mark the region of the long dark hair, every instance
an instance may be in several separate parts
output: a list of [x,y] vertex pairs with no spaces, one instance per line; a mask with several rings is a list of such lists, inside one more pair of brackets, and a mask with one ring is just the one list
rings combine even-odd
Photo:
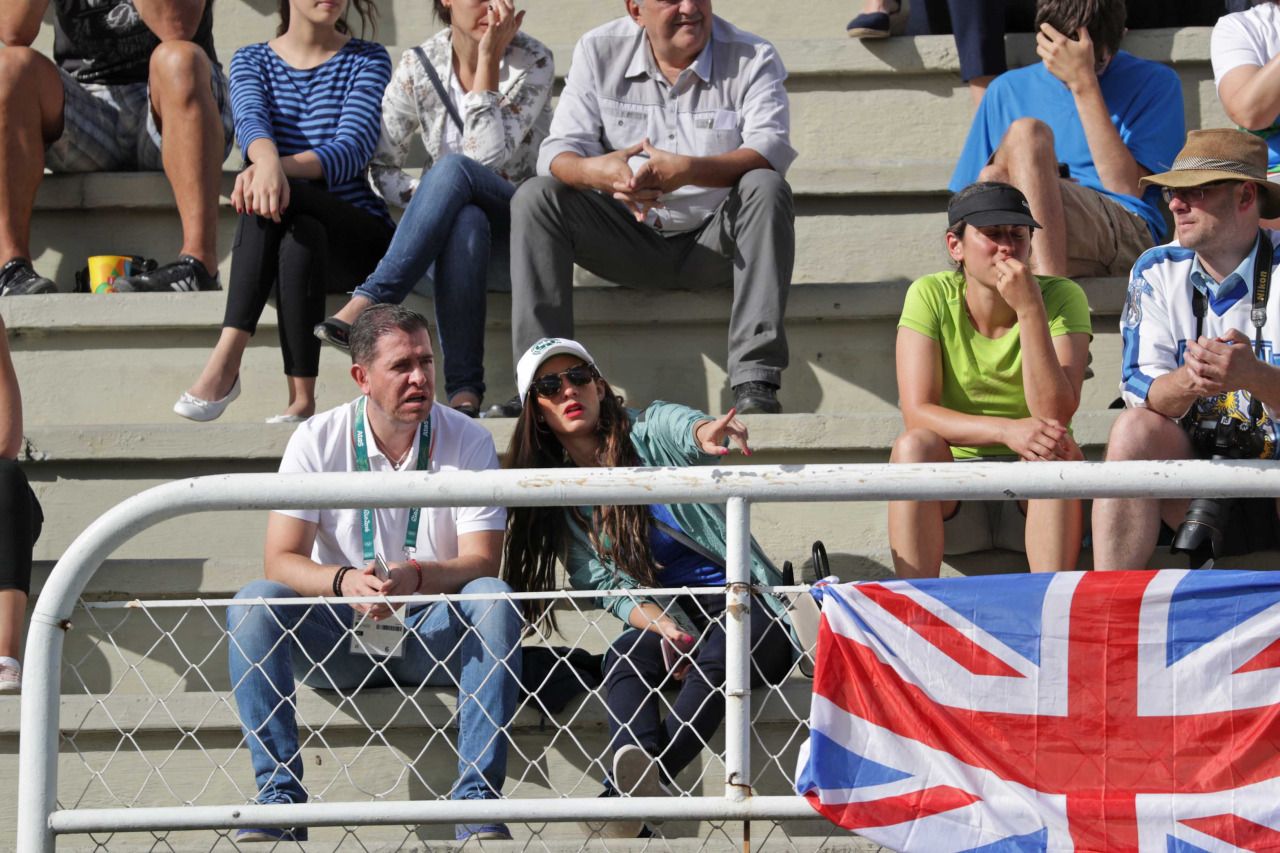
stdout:
[[[371,36],[376,34],[377,26],[378,11],[375,0],[349,0],[348,12],[354,8],[360,20],[360,37],[364,37],[367,29]],[[276,35],[281,37],[288,30],[290,21],[290,7],[289,0],[278,0],[278,13],[280,20]],[[338,32],[349,35],[353,34],[347,19],[347,13],[335,23],[335,28]]]
[[[646,505],[594,506],[589,520],[580,511],[558,507],[513,507],[508,515],[503,577],[515,591],[548,591],[556,588],[556,560],[568,543],[567,514],[586,532],[598,557],[643,586],[657,586],[657,571],[649,544],[650,513]],[[535,391],[529,389],[506,455],[506,468],[569,468],[575,465],[551,429],[540,420]],[[616,396],[606,380],[598,378],[605,388],[596,431],[601,440],[596,460],[601,467],[629,467],[641,464],[630,438],[632,424],[620,396]],[[525,614],[535,626],[545,617],[554,630],[555,620],[547,601],[526,602]]]

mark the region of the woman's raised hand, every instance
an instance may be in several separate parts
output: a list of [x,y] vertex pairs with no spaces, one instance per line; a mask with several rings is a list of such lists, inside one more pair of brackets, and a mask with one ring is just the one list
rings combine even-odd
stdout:
[[478,43],[481,57],[501,57],[521,27],[525,14],[525,9],[517,12],[511,0],[491,0],[488,4],[488,27]]
[[705,454],[722,456],[730,454],[730,448],[726,444],[726,440],[731,440],[738,445],[744,455],[750,456],[752,452],[748,444],[748,429],[736,416],[736,408],[731,408],[726,414],[717,419],[701,422],[695,429],[695,438],[701,449]]

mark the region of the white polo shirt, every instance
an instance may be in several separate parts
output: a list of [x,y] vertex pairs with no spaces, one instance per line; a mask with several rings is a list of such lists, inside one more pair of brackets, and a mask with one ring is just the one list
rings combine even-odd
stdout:
[[[280,465],[280,473],[340,472],[357,470],[353,435],[357,400],[316,415],[299,426],[290,439]],[[438,403],[431,408],[432,446],[430,472],[498,469],[498,459],[490,434],[474,420]],[[446,507],[422,509],[415,555],[419,560],[448,560],[458,556],[458,536],[481,531],[500,531],[505,528],[506,512],[505,507]],[[285,515],[318,524],[311,557],[320,564],[365,566],[360,525],[361,508],[276,510]],[[375,549],[389,561],[406,560],[405,544],[410,508],[375,509]],[[395,469],[373,440],[367,442],[370,472],[391,472]],[[414,471],[421,435],[416,435],[405,471]]]

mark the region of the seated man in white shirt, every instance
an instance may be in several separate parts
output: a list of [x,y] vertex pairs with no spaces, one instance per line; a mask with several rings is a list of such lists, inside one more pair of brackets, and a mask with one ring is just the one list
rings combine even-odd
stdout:
[[[1169,171],[1142,179],[1161,189],[1174,221],[1176,241],[1143,252],[1133,268],[1120,327],[1123,342],[1121,391],[1126,407],[1109,431],[1106,461],[1165,460],[1222,457],[1280,459],[1276,412],[1280,404],[1280,371],[1275,348],[1280,339],[1280,309],[1269,295],[1280,267],[1280,232],[1259,227],[1260,220],[1280,217],[1280,186],[1267,180],[1268,146],[1260,137],[1234,129],[1193,130]],[[1198,505],[1199,513],[1189,513],[1186,499],[1110,498],[1094,500],[1092,520],[1094,569],[1121,570],[1147,568],[1163,523],[1179,531],[1173,546],[1190,553],[1193,567],[1203,566],[1207,558],[1274,548],[1280,499],[1247,499],[1228,508],[1217,502]]]
[[[729,332],[728,373],[739,414],[780,412],[777,392],[788,357],[783,321],[794,260],[794,217],[791,191],[783,176],[797,154],[789,144],[789,105],[784,86],[786,71],[772,45],[711,15],[711,0],[626,0],[628,15],[587,33],[578,43],[550,131],[539,152],[538,177],[525,182],[513,198],[511,248],[513,343],[516,358],[543,337],[573,338],[572,276],[574,263],[620,285],[660,289],[690,289],[732,284],[734,297]],[[518,399],[509,413],[519,414]]]
[[[400,683],[415,692],[423,684],[458,687],[458,779],[451,794],[454,799],[498,798],[506,770],[506,727],[515,709],[520,668],[519,640],[523,622],[515,605],[498,597],[511,589],[497,578],[506,516],[502,507],[288,510],[270,513],[264,558],[267,579],[253,582],[238,593],[237,599],[461,593],[494,595],[493,599],[406,606],[400,618],[408,633],[397,636],[393,610],[386,604],[229,606],[227,617],[231,679],[253,765],[260,804],[306,802],[294,700],[295,672],[307,686],[348,692]],[[497,469],[498,461],[490,434],[467,416],[433,403],[435,366],[425,318],[401,306],[384,304],[367,309],[350,330],[351,373],[362,394],[356,400],[310,418],[294,432],[281,462],[281,473],[364,471],[447,471]],[[306,828],[240,830],[237,841],[306,840]],[[459,824],[457,839],[511,837],[503,824]],[[390,572],[380,580],[375,559],[384,555]],[[357,622],[368,644],[356,641],[351,630]],[[394,647],[387,655],[370,649]]]

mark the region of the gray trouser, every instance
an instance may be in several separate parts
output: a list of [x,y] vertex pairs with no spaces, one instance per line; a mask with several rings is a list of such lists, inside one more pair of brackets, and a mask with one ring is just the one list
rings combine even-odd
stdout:
[[733,284],[733,300],[729,330],[728,367],[730,386],[753,380],[779,385],[789,357],[783,323],[795,252],[794,215],[791,188],[776,171],[761,169],[746,173],[701,228],[668,236],[636,220],[621,203],[598,192],[577,190],[551,177],[536,177],[524,183],[513,197],[511,236],[512,316],[514,360],[541,337],[573,337],[574,329],[572,287],[574,263],[612,282],[629,287],[652,289],[698,289]]

